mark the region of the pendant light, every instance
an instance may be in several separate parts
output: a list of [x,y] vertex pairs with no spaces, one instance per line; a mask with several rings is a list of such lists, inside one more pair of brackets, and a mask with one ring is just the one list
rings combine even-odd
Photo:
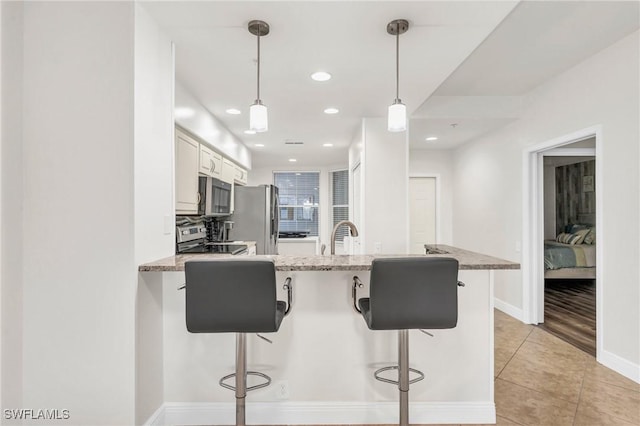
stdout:
[[257,97],[254,103],[250,106],[249,117],[249,129],[258,132],[264,132],[268,130],[268,124],[267,107],[262,102],[260,98],[260,37],[265,36],[269,34],[269,26],[266,22],[258,20],[253,20],[248,23],[248,28],[249,32],[257,37]]
[[389,106],[388,111],[388,130],[392,132],[401,132],[406,130],[407,124],[406,106],[401,101],[399,98],[399,35],[405,33],[409,27],[408,21],[403,19],[397,19],[390,22],[387,26],[387,32],[392,35],[396,36],[396,97],[392,105]]

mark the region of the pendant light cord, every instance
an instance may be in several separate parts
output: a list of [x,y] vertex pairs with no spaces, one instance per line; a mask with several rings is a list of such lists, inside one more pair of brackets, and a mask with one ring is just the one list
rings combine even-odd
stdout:
[[258,30],[257,39],[257,102],[260,103],[260,30]]
[[396,100],[400,99],[399,98],[399,47],[400,23],[396,24]]

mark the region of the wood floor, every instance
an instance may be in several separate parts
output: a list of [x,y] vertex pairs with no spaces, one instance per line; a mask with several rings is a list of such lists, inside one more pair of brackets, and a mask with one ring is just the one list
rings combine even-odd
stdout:
[[545,280],[545,305],[544,314],[545,322],[540,327],[563,340],[594,356],[596,352],[596,297],[595,280]]

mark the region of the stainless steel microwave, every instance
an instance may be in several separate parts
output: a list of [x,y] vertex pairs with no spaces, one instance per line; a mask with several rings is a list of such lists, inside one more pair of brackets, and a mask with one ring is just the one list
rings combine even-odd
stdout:
[[220,180],[212,177],[199,176],[199,195],[198,214],[206,216],[225,216],[231,214],[232,184]]

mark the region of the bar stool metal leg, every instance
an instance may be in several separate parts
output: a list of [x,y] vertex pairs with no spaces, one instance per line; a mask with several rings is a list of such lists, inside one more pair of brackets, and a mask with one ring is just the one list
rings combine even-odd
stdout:
[[236,333],[236,371],[235,375],[236,383],[235,389],[236,403],[236,426],[246,426],[246,421],[245,417],[246,387],[247,374],[246,365],[246,333]]
[[409,401],[408,397],[409,389],[409,339],[408,330],[398,330],[399,372],[399,378],[398,382],[399,394],[399,398],[400,402],[399,407],[400,426],[409,426]]

